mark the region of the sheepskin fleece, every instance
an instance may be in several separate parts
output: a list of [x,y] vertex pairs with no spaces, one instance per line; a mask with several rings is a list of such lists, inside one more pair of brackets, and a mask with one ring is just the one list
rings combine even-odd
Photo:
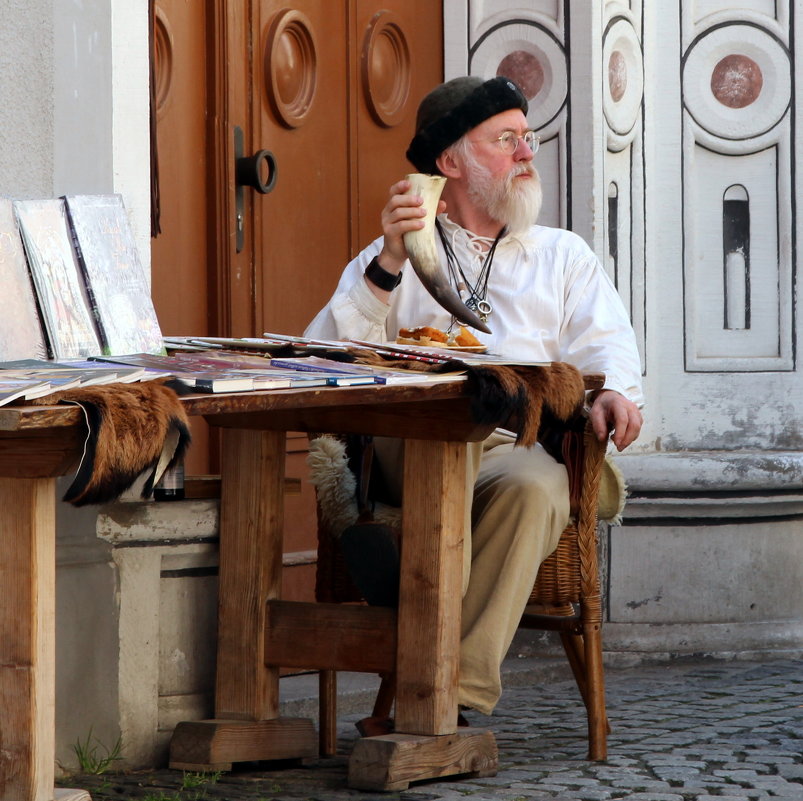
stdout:
[[[339,537],[343,530],[357,521],[358,515],[358,505],[356,495],[356,478],[349,468],[345,443],[330,435],[323,435],[311,440],[307,460],[310,470],[310,481],[315,486],[321,520],[329,529],[335,537]],[[374,509],[373,520],[400,528],[401,512],[399,508],[377,503]]]
[[[358,505],[356,499],[356,481],[353,473],[349,468],[345,443],[331,435],[324,435],[311,440],[307,460],[310,470],[310,481],[315,487],[321,519],[335,537],[339,537],[343,530],[358,520]],[[601,474],[599,497],[599,518],[610,525],[621,525],[627,494],[627,489],[623,475],[610,457],[606,457]],[[377,503],[373,514],[376,521],[400,528],[401,520],[401,509]]]

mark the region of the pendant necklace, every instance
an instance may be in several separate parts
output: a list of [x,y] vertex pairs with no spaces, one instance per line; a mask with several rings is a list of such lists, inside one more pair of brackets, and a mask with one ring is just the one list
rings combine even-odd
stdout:
[[505,226],[501,229],[493,241],[483,261],[480,271],[474,284],[469,281],[462,268],[439,220],[436,220],[435,224],[445,253],[450,279],[457,288],[459,293],[464,288],[468,293],[468,297],[465,301],[465,305],[471,310],[476,312],[483,322],[487,322],[488,316],[492,314],[493,308],[487,297],[488,282],[492,268],[494,256],[497,245],[506,231]]

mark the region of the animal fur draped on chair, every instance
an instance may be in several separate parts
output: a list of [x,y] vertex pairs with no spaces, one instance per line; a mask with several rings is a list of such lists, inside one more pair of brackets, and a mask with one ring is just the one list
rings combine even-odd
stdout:
[[[337,538],[343,530],[358,520],[357,484],[355,476],[350,468],[346,442],[331,435],[321,435],[311,440],[307,461],[310,469],[309,480],[315,488],[320,522]],[[599,519],[611,525],[620,525],[627,492],[623,476],[617,466],[607,457],[602,469],[599,502]],[[376,501],[373,507],[373,520],[399,529],[401,524],[401,508]]]
[[105,503],[116,499],[146,470],[149,474],[142,491],[142,498],[149,497],[155,484],[166,469],[181,460],[190,442],[189,420],[175,389],[160,380],[133,384],[118,384],[72,389],[42,397],[33,402],[43,406],[61,403],[76,404],[83,409],[88,429],[83,455],[76,474],[63,499],[77,506]]

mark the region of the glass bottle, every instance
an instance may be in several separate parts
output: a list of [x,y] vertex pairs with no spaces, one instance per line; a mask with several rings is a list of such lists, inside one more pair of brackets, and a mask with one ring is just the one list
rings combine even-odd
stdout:
[[153,494],[156,501],[170,501],[181,500],[185,498],[184,479],[184,465],[183,460],[179,460],[178,462],[167,469],[163,474],[155,486]]

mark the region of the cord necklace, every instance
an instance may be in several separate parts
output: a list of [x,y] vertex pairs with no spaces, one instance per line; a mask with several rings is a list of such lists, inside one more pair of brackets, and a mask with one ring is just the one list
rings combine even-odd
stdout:
[[435,224],[446,256],[447,266],[450,279],[459,291],[464,290],[468,291],[468,297],[465,301],[466,306],[477,313],[482,321],[486,322],[488,317],[493,311],[492,305],[487,298],[488,283],[491,272],[496,247],[506,231],[506,227],[502,228],[493,241],[483,261],[482,266],[476,280],[473,284],[468,279],[444,231],[440,220],[436,220]]

